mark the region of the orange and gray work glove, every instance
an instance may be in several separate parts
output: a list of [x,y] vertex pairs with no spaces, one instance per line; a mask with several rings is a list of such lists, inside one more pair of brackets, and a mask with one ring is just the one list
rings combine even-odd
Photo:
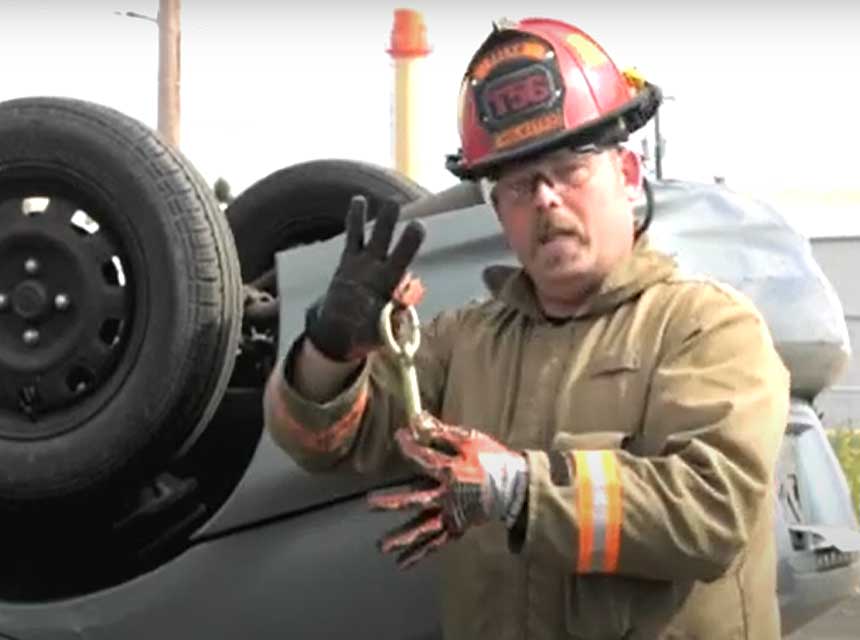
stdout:
[[366,220],[367,202],[363,196],[354,196],[351,201],[346,220],[346,242],[340,260],[326,294],[307,310],[305,333],[316,348],[326,356],[337,361],[359,360],[383,344],[378,327],[382,309],[392,298],[424,239],[425,231],[420,222],[413,221],[406,227],[397,243],[389,255],[389,247],[399,214],[398,207],[383,208],[379,213],[369,242],[365,246],[364,229]]
[[510,529],[516,521],[525,501],[528,487],[528,465],[522,453],[513,451],[480,431],[445,424],[425,413],[426,445],[419,443],[410,429],[399,429],[394,435],[404,456],[415,463],[430,480],[417,486],[373,493],[368,497],[371,507],[378,510],[394,511],[418,510],[418,515],[403,525],[388,533],[379,543],[383,553],[397,553],[397,565],[403,568],[410,566],[449,541],[460,537],[470,527],[501,520]]

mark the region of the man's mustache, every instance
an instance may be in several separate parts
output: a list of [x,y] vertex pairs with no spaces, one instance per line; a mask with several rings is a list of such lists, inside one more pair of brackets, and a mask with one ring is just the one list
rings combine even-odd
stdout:
[[545,244],[560,236],[569,236],[574,237],[583,243],[584,239],[584,234],[579,226],[572,224],[560,224],[542,217],[536,226],[535,240],[538,245]]

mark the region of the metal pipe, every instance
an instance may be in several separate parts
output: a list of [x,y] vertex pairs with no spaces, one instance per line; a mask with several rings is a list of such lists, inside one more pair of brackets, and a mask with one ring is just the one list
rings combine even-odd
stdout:
[[458,209],[470,207],[484,203],[479,187],[474,182],[464,181],[454,186],[437,193],[432,194],[402,206],[400,212],[400,220],[406,220],[429,217],[435,215]]
[[416,144],[416,133],[418,125],[418,108],[416,90],[420,81],[420,60],[428,55],[430,51],[426,37],[426,29],[420,12],[408,9],[396,9],[394,13],[394,22],[391,34],[391,43],[388,52],[394,61],[395,79],[394,108],[394,168],[412,179],[417,179],[420,154]]

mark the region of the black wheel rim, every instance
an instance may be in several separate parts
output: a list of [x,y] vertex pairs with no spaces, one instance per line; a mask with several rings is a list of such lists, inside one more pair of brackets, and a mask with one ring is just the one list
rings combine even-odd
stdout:
[[0,410],[13,419],[0,421],[0,435],[9,438],[42,438],[69,427],[55,420],[44,422],[43,418],[82,403],[99,391],[115,371],[126,347],[133,311],[133,285],[127,256],[105,217],[84,193],[66,190],[45,196],[49,190],[32,188],[12,194],[5,188],[0,193]]

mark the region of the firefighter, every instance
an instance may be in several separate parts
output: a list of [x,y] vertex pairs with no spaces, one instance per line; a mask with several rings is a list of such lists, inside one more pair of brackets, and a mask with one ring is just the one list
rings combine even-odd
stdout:
[[622,144],[657,111],[660,89],[632,73],[621,73],[605,51],[583,30],[555,20],[529,19],[496,26],[468,64],[459,101],[461,149],[447,164],[460,179],[479,181],[522,268],[487,270],[488,299],[439,315],[424,327],[416,360],[429,442],[416,438],[404,422],[395,364],[380,348],[379,313],[390,299],[402,300],[408,268],[425,235],[420,223],[410,223],[389,252],[396,215],[381,214],[367,243],[364,237],[365,202],[354,198],[348,213],[345,249],[327,292],[306,315],[306,329],[269,380],[264,400],[267,426],[278,443],[308,470],[378,470],[401,454],[428,481],[371,496],[373,509],[403,510],[405,523],[382,539],[380,548],[406,567],[438,551],[445,637],[474,639],[613,638],[778,638],[779,630],[773,531],[774,467],[787,416],[789,379],[763,320],[750,301],[718,282],[683,277],[670,258],[655,251],[633,213],[644,184],[640,159]]

